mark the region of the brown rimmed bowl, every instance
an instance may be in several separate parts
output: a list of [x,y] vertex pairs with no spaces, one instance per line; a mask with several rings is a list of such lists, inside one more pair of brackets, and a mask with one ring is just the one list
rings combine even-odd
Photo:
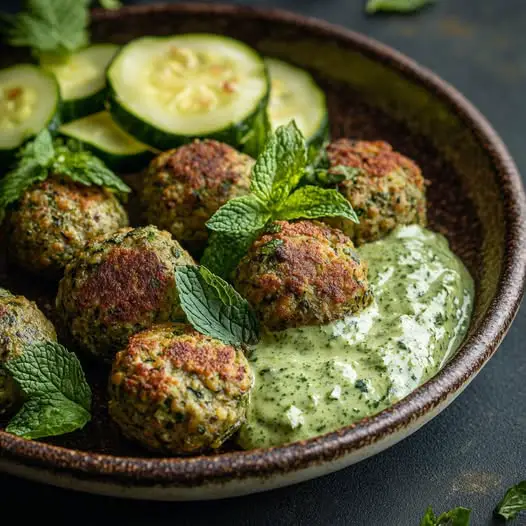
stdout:
[[[436,376],[400,402],[377,415],[323,436],[281,447],[248,451],[227,451],[212,455],[189,458],[155,458],[123,440],[107,417],[105,402],[105,372],[87,370],[95,394],[94,420],[82,431],[41,442],[25,440],[0,431],[0,468],[9,473],[68,488],[123,497],[168,500],[210,499],[245,494],[287,485],[335,471],[384,450],[420,428],[450,404],[472,380],[498,348],[517,311],[522,297],[526,270],[526,202],[519,175],[506,147],[482,115],[457,91],[429,71],[391,49],[363,36],[316,20],[281,11],[194,3],[189,4],[129,7],[116,11],[93,11],[93,40],[124,43],[139,35],[162,35],[185,32],[210,32],[228,35],[246,42],[265,54],[282,58],[310,70],[328,94],[332,136],[386,140],[420,164],[431,183],[428,191],[430,227],[446,234],[454,251],[463,259],[476,280],[476,300],[470,329],[462,348]],[[0,284],[37,300],[45,308],[49,306],[55,288],[5,269],[0,274]],[[0,49],[0,57],[14,56]]]

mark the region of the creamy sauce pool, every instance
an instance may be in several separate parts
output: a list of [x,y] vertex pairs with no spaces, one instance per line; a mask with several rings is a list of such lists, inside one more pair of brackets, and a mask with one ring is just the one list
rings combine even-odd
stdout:
[[436,373],[461,344],[469,325],[474,292],[473,281],[463,264],[450,250],[444,237],[415,225],[399,228],[385,239],[361,247],[358,252],[369,264],[369,282],[374,295],[374,302],[364,311],[327,325],[301,328],[266,334],[249,356],[255,379],[246,423],[241,429],[238,441],[243,448],[266,447],[308,438],[334,430],[376,413],[405,396]]

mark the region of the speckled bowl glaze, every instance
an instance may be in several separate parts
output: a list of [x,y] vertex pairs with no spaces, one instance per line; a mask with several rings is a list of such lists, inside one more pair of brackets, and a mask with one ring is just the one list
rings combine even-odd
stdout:
[[[24,477],[69,488],[121,497],[171,500],[219,498],[266,490],[294,483],[338,470],[379,452],[410,435],[443,410],[460,394],[495,352],[514,318],[522,296],[526,269],[526,203],[518,172],[501,140],[479,112],[452,87],[399,53],[363,36],[322,22],[279,11],[215,5],[184,4],[167,6],[130,7],[117,11],[94,11],[93,39],[123,43],[139,35],[187,32],[216,32],[242,39],[265,54],[277,56],[309,69],[327,92],[333,137],[344,136],[367,139],[385,139],[405,154],[417,160],[429,181],[430,227],[446,234],[455,252],[463,259],[476,280],[476,303],[469,333],[461,349],[439,374],[397,404],[375,416],[314,439],[265,450],[240,451],[228,450],[214,455],[189,458],[156,458],[123,440],[108,418],[105,403],[106,372],[87,366],[87,372],[94,391],[95,418],[84,430],[43,442],[28,441],[0,431],[0,469]],[[54,287],[3,266],[0,277],[0,284],[37,300],[50,316]],[[12,53],[0,50],[0,57],[18,58]]]

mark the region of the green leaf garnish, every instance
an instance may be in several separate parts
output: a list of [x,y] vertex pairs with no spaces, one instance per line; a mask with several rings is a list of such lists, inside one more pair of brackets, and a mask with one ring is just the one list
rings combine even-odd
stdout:
[[89,36],[87,28],[89,23],[89,0],[26,0],[24,11],[14,15],[2,14],[2,32],[7,43],[17,47],[29,47],[38,55],[45,53],[61,55],[69,54],[89,44]]
[[300,188],[294,192],[283,202],[281,206],[274,214],[275,219],[290,220],[301,218],[338,217],[343,217],[357,223],[359,220],[350,203],[342,194],[333,190],[308,185]]
[[126,193],[132,190],[100,160],[87,150],[75,150],[70,147],[64,145],[56,146],[54,159],[50,167],[50,172],[67,177],[73,181],[88,186],[94,185],[101,186],[120,192]]
[[186,266],[177,268],[176,275],[176,282],[182,307],[189,321],[198,332],[220,340],[229,345],[249,345],[257,343],[259,336],[259,327],[256,316],[247,301],[236,292],[231,285],[211,272],[206,267]]
[[[278,127],[275,133],[269,136],[263,151],[258,157],[252,171],[251,194],[231,200],[224,205],[208,220],[207,225],[212,232],[209,242],[204,254],[203,263],[212,268],[215,273],[228,279],[231,273],[247,250],[250,244],[267,225],[277,219],[293,219],[341,216],[358,223],[358,218],[349,202],[335,189],[327,189],[311,186],[298,187],[307,170],[307,152],[304,138],[293,120],[288,125]],[[342,167],[342,172],[346,171],[348,167]]]
[[261,111],[254,120],[250,131],[241,139],[242,151],[247,154],[255,158],[257,158],[263,150],[271,130],[270,122],[266,111]]
[[209,229],[227,234],[236,234],[263,228],[271,217],[271,214],[263,203],[254,195],[249,195],[232,199],[218,210],[207,223]]
[[63,434],[82,428],[91,418],[91,392],[78,358],[58,343],[47,342],[28,345],[20,356],[7,361],[5,367],[22,390],[27,399],[20,411],[11,420],[5,430],[16,435],[32,439]]
[[270,136],[262,153],[257,159],[252,171],[251,192],[264,203],[271,206],[280,203],[287,198],[291,190],[297,185],[303,174],[307,160],[307,152],[304,138],[293,120],[288,125],[278,127],[275,133]]
[[390,12],[407,13],[416,11],[435,2],[435,0],[368,0],[366,7],[366,12],[371,14],[382,11],[385,12]]
[[512,520],[522,511],[526,511],[526,480],[510,488],[506,493],[495,509],[494,514],[497,518],[501,518],[507,520]]
[[469,526],[470,522],[471,510],[463,507],[458,507],[442,514],[438,517],[435,515],[431,507],[429,507],[420,523],[420,526]]
[[211,232],[209,237],[207,246],[201,259],[201,263],[215,274],[227,280],[229,279],[232,272],[237,266],[242,257],[244,256],[255,239],[257,232],[249,232],[251,231],[234,234],[227,234],[220,232]]
[[28,142],[19,152],[17,165],[0,180],[0,221],[4,218],[6,206],[18,200],[27,189],[35,183],[43,181],[51,175],[55,175],[68,178],[75,182],[88,186],[93,185],[103,186],[110,189],[125,193],[132,191],[122,180],[105,166],[103,162],[88,151],[76,150],[62,144],[54,146],[49,131],[45,129],[40,132],[33,141]]
[[118,0],[99,0],[99,3],[101,7],[106,9],[113,10],[121,8],[123,3]]

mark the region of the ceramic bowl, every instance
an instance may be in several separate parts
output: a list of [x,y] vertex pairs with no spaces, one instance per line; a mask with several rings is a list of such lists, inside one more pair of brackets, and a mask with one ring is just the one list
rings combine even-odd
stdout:
[[[312,439],[266,450],[234,451],[190,458],[155,458],[122,439],[107,417],[105,402],[106,374],[88,371],[94,389],[96,410],[93,421],[83,431],[41,442],[25,440],[0,431],[0,469],[20,476],[69,488],[124,497],[173,500],[222,498],[284,486],[341,469],[386,449],[414,432],[442,411],[464,390],[498,348],[517,311],[523,292],[526,263],[526,204],[519,174],[506,148],[483,116],[458,92],[432,73],[395,51],[364,36],[320,21],[276,10],[264,10],[235,6],[189,4],[129,7],[116,11],[94,11],[93,38],[122,44],[139,35],[163,35],[184,32],[214,32],[241,39],[265,54],[282,58],[309,69],[327,92],[333,137],[344,136],[366,139],[384,139],[420,164],[431,183],[428,191],[430,227],[446,234],[454,251],[463,259],[476,280],[476,300],[470,330],[461,349],[437,375],[394,406],[377,415],[331,433]],[[3,271],[2,284],[35,298],[45,307],[54,291],[31,278]],[[13,56],[12,52],[0,50],[0,57]]]

